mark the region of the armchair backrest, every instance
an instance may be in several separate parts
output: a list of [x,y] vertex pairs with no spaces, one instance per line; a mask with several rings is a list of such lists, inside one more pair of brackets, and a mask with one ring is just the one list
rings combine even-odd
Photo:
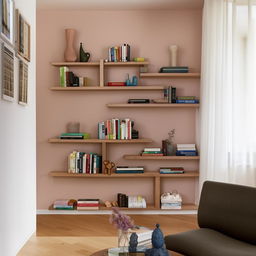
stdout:
[[201,228],[210,228],[232,237],[252,244],[256,244],[256,188],[238,185],[210,181],[206,181],[203,186],[198,211],[198,223]]

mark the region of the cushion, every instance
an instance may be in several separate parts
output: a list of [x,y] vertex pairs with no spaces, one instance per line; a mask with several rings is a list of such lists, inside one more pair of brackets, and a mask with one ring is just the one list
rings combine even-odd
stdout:
[[256,188],[238,185],[210,181],[206,181],[203,186],[198,211],[198,223],[201,228],[208,228],[213,229],[233,238],[247,242],[256,245],[256,205],[255,201],[256,195]]
[[174,251],[180,253],[187,256],[256,256],[256,246],[234,239],[211,229],[201,228],[202,229],[194,230],[173,235],[169,235],[165,237],[166,249]]

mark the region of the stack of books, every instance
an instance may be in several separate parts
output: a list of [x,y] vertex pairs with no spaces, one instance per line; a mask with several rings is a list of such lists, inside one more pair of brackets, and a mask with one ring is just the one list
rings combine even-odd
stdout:
[[180,174],[184,173],[184,168],[182,167],[160,167],[160,174]]
[[176,99],[176,103],[181,104],[195,104],[199,103],[199,100],[195,97],[197,96],[177,96]]
[[88,154],[84,152],[73,151],[73,152],[69,154],[68,159],[68,173],[80,173],[93,174],[102,173],[102,156],[94,153],[90,153]]
[[146,227],[140,226],[135,226],[135,228],[131,229],[129,229],[129,234],[136,233],[138,237],[138,247],[147,246],[151,245],[152,236],[153,230],[150,229]]
[[130,49],[130,45],[128,44],[124,44],[120,46],[115,46],[108,49],[108,61],[111,62],[127,62],[131,60],[130,55],[131,50]]
[[86,86],[87,84],[87,78],[85,77],[80,77],[76,76],[73,72],[69,71],[69,68],[65,66],[61,67],[60,68],[60,86],[63,87],[77,87]]
[[134,122],[128,118],[124,119],[113,118],[113,119],[98,123],[98,139],[120,140],[137,139],[137,137],[133,135],[132,127],[133,127]]
[[161,150],[161,148],[156,147],[154,148],[144,148],[143,152],[140,154],[143,156],[163,156],[163,154]]
[[146,208],[146,199],[141,196],[127,196],[126,194],[118,193],[117,198],[117,202],[119,207],[137,208]]
[[161,209],[181,209],[182,205],[182,199],[180,195],[181,194],[175,193],[164,193],[161,197]]
[[130,174],[129,173],[133,174],[138,173],[144,173],[144,167],[142,166],[133,167],[127,166],[117,166],[115,172],[115,173],[122,174],[128,174],[126,173]]
[[100,204],[99,199],[78,199],[77,204],[77,210],[99,210]]
[[53,208],[56,210],[74,210],[77,202],[75,201],[77,200],[69,199],[60,199],[55,201],[54,200]]
[[189,71],[189,67],[185,66],[170,66],[166,67],[161,67],[159,71],[159,73],[188,73]]
[[90,134],[86,133],[63,133],[58,137],[61,139],[88,139],[90,138]]
[[177,144],[177,148],[176,153],[177,156],[197,156],[197,152],[195,144]]

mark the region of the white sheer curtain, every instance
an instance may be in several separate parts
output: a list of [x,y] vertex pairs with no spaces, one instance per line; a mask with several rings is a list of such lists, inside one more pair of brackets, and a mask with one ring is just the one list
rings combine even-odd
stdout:
[[203,20],[202,63],[200,125],[200,189],[204,180],[213,180],[247,185],[256,186],[256,36],[256,9],[253,1],[205,0],[203,15]]

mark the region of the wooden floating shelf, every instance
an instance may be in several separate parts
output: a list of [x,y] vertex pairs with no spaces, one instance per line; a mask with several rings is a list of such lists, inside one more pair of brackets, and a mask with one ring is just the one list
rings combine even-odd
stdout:
[[163,104],[151,103],[149,104],[106,104],[107,107],[112,108],[199,108],[199,104]]
[[149,143],[153,141],[150,139],[140,139],[122,140],[110,140],[92,139],[65,139],[51,138],[53,139],[49,139],[48,142],[53,143],[78,143],[96,144],[107,143],[118,144],[139,143]]
[[[153,210],[162,211],[182,211],[197,210],[198,208],[199,207],[193,204],[183,204],[181,209],[163,209],[156,207],[153,206],[155,205],[148,205],[147,208],[132,208],[120,207],[119,209],[123,211],[155,211]],[[96,211],[112,211],[112,207],[108,207],[102,206],[99,207],[99,210],[61,210],[56,210],[52,207],[54,206],[52,204],[48,209],[57,212],[74,212],[74,211],[78,213]]]
[[142,62],[135,62],[131,61],[129,62],[104,62],[104,66],[142,66],[147,65],[150,63],[146,61]]
[[124,159],[129,160],[199,160],[200,158],[200,156],[148,156],[132,155],[124,155]]
[[188,178],[199,177],[199,172],[197,171],[188,171],[182,174],[160,174],[159,172],[149,171],[143,173],[131,174],[118,174],[114,173],[110,175],[106,174],[90,174],[74,173],[70,173],[63,171],[53,171],[49,173],[50,176],[55,177],[59,177],[78,178],[152,178],[156,177],[167,178]]
[[[80,67],[89,66],[100,66],[100,62],[98,61],[94,62],[53,62],[51,63],[52,65],[57,67],[66,66],[76,66]],[[150,63],[146,61],[142,62],[136,62],[130,61],[132,62],[104,62],[104,66],[142,66],[147,65]]]
[[58,86],[54,87],[51,87],[50,90],[55,91],[160,91],[164,89],[164,86],[106,86],[102,87],[98,86],[78,87],[63,87]]
[[98,61],[96,62],[53,62],[51,63],[52,65],[57,67],[66,66],[81,66],[79,67],[88,66],[100,66],[100,62]]
[[200,78],[200,73],[140,73],[140,77],[143,78]]

